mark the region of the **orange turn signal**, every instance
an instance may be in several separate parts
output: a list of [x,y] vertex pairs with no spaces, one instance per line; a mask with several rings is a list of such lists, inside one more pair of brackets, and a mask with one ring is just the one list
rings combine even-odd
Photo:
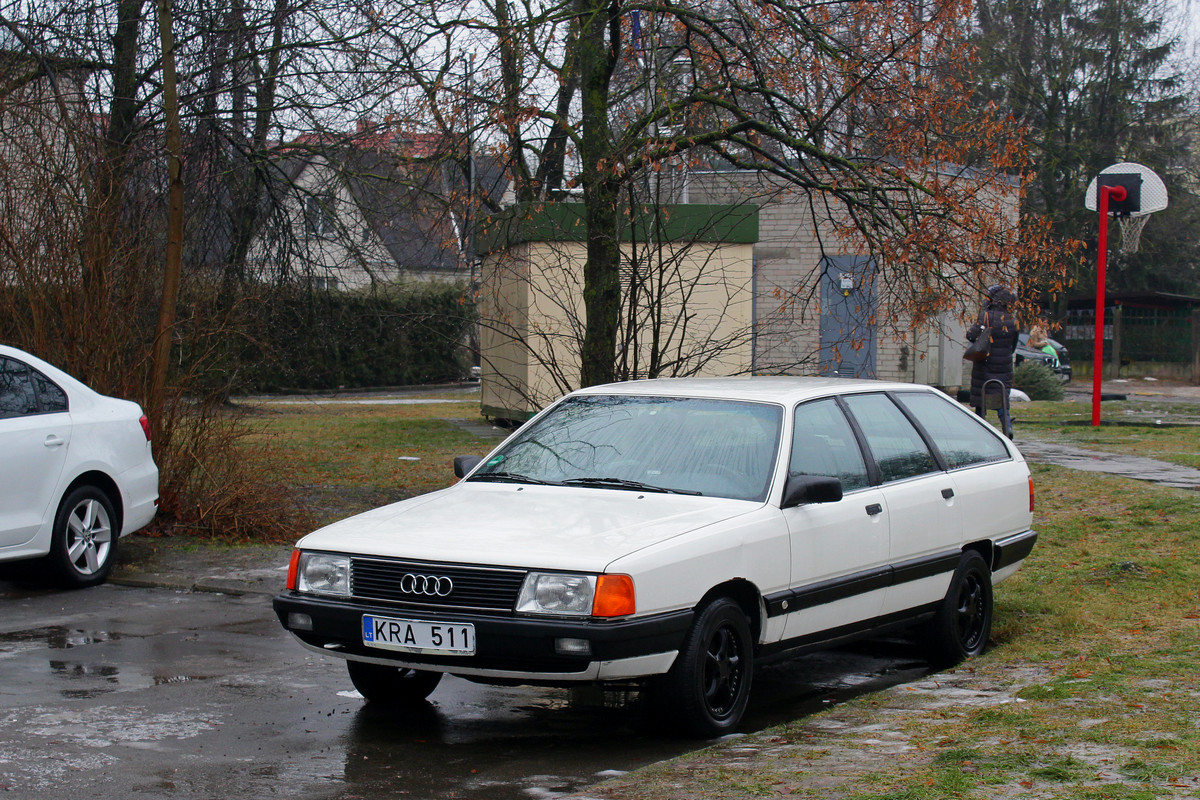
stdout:
[[294,549],[291,555],[287,576],[286,587],[287,590],[296,590],[297,582],[298,565],[301,551],[298,549]]
[[636,609],[634,585],[631,576],[616,574],[605,574],[598,576],[596,591],[593,603],[592,615],[599,617],[615,617],[632,615]]

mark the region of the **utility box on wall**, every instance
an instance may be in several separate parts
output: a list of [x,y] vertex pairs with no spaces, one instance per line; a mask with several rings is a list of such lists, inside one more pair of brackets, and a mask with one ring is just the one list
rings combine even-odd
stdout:
[[[617,355],[618,373],[635,377],[749,374],[753,362],[753,246],[758,234],[757,206],[749,205],[672,205],[645,207],[624,219],[621,237],[621,317]],[[579,384],[580,354],[586,322],[583,297],[583,271],[586,258],[584,207],[578,203],[523,204],[482,222],[478,244],[482,259],[479,305],[482,407],[485,417],[521,421]]]

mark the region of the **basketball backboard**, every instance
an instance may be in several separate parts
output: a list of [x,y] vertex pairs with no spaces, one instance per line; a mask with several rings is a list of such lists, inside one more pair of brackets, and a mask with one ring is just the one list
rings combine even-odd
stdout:
[[1165,185],[1159,176],[1149,168],[1133,162],[1125,162],[1113,165],[1101,171],[1099,175],[1090,182],[1085,198],[1085,206],[1088,210],[1096,211],[1098,207],[1097,200],[1098,187],[1102,185],[1113,186],[1123,186],[1127,192],[1125,201],[1110,201],[1109,213],[1121,216],[1140,217],[1165,209],[1169,203]]

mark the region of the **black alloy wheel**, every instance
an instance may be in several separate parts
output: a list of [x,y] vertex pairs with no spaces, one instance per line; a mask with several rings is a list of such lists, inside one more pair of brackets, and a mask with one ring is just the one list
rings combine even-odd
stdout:
[[701,609],[670,672],[661,679],[657,688],[660,702],[669,710],[683,733],[701,737],[719,736],[733,731],[741,720],[749,698],[753,672],[753,644],[749,620],[740,605],[730,598],[719,598]]
[[985,559],[976,551],[966,551],[963,556],[951,580],[950,587],[935,616],[926,629],[926,637],[930,660],[937,666],[949,666],[982,653],[987,645],[993,617],[993,596],[990,567]]

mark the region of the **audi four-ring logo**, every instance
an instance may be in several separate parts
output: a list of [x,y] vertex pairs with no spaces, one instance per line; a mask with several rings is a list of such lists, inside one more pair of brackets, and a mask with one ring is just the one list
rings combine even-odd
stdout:
[[453,582],[449,577],[406,573],[400,578],[400,591],[409,594],[444,597],[448,596],[453,590]]

